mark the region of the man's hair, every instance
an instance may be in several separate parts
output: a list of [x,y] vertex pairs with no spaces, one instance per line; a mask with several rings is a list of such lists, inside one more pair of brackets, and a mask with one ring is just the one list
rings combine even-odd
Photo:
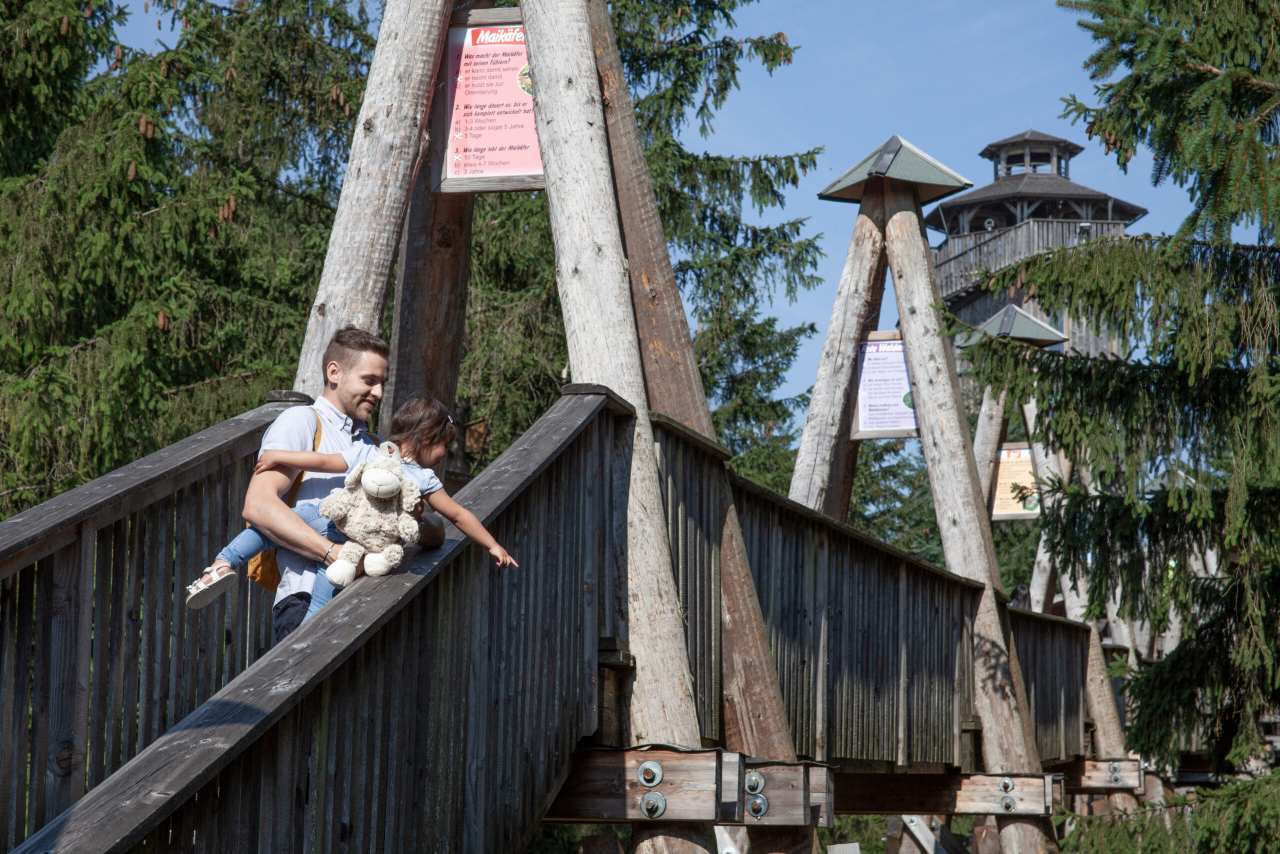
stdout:
[[400,406],[394,415],[388,440],[397,444],[406,443],[411,447],[415,456],[433,445],[450,443],[456,435],[457,429],[454,418],[440,401],[421,397],[413,397]]
[[336,332],[325,349],[322,361],[322,374],[327,383],[327,365],[331,362],[336,362],[344,368],[349,367],[357,353],[372,352],[389,359],[389,345],[378,336],[353,326],[346,326]]

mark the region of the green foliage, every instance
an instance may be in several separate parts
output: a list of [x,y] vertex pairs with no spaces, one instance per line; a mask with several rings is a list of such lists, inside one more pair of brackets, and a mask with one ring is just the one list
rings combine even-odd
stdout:
[[[152,55],[122,51],[113,66],[74,87],[75,106],[50,149],[39,135],[5,137],[4,162],[33,167],[0,184],[0,433],[0,516],[34,503],[260,402],[265,389],[287,385],[327,240],[350,124],[372,46],[367,18],[340,2],[288,2],[227,8],[203,1],[166,8],[183,23],[176,45]],[[50,66],[48,86],[65,84],[70,68],[85,68],[104,48],[89,39],[77,64]],[[118,21],[121,13],[103,8],[104,20]]]
[[[817,150],[785,155],[720,156],[688,150],[679,135],[692,124],[705,136],[712,131],[714,115],[735,88],[742,63],[757,62],[771,71],[790,62],[795,50],[781,33],[741,39],[730,36],[734,10],[753,0],[663,0],[659,2],[616,0],[611,11],[679,287],[693,320],[696,354],[720,439],[738,455],[738,470],[776,485],[789,479],[793,415],[801,401],[776,397],[801,340],[814,330],[810,324],[784,329],[764,314],[773,296],[790,296],[817,283],[812,271],[821,253],[814,237],[804,236],[800,219],[762,226],[747,219],[783,205],[785,191],[816,164]],[[476,202],[468,315],[468,348],[459,389],[473,417],[486,420],[491,440],[481,464],[496,454],[550,404],[568,372],[544,198],[541,194],[505,194],[483,197]]]
[[[1192,0],[1060,0],[1060,5],[1077,11],[1099,47],[1084,63],[1095,81],[1096,107],[1068,97],[1064,114],[1084,122],[1124,167],[1141,145],[1155,154],[1154,183],[1170,180],[1187,189],[1193,211],[1173,238],[1098,241],[1035,258],[991,276],[989,288],[1023,287],[1048,314],[1069,315],[1112,332],[1130,348],[1123,361],[1044,352],[993,339],[967,352],[979,381],[1006,385],[1015,399],[1034,395],[1040,406],[1038,437],[1092,474],[1090,483],[1054,483],[1043,521],[1059,573],[1088,578],[1094,614],[1112,590],[1121,590],[1121,614],[1149,619],[1156,631],[1175,613],[1183,620],[1183,643],[1166,658],[1132,673],[1129,691],[1135,706],[1129,744],[1152,756],[1171,758],[1193,733],[1208,743],[1218,758],[1239,763],[1259,753],[1258,714],[1280,702],[1280,634],[1273,625],[1280,591],[1280,551],[1273,533],[1280,473],[1278,272],[1276,147],[1280,101],[1280,2],[1224,2],[1208,7]],[[1265,850],[1276,839],[1275,777],[1201,794],[1186,825],[1166,835],[1149,817],[1112,822],[1106,832],[1130,840],[1080,844],[1117,850]],[[1240,246],[1227,242],[1238,226],[1257,226],[1261,246]],[[1206,569],[1209,554],[1217,556],[1217,576]]]
[[1169,180],[1188,188],[1195,209],[1183,225],[1182,235],[1199,234],[1219,242],[1229,240],[1233,224],[1256,224],[1265,242],[1273,241],[1280,212],[1280,167],[1273,153],[1280,131],[1280,4],[1272,0],[1221,0],[1209,6],[1195,0],[1059,0],[1060,6],[1084,13],[1080,25],[1091,34],[1098,47],[1084,64],[1094,81],[1098,107],[1087,105],[1074,96],[1065,99],[1066,115],[1086,123],[1088,135],[1101,139],[1123,168],[1141,145],[1150,148],[1154,156],[1153,183]]

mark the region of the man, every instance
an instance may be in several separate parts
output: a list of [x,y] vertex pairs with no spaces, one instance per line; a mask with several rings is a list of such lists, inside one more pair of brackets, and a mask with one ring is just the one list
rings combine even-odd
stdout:
[[[262,437],[261,450],[312,451],[318,421],[321,441],[314,449],[324,453],[342,454],[356,443],[375,443],[368,429],[368,420],[381,401],[388,370],[388,346],[380,337],[348,325],[336,333],[324,352],[324,389],[313,405],[291,407],[277,418]],[[309,526],[283,501],[298,473],[294,470],[268,470],[252,477],[245,498],[243,517],[279,546],[277,560],[281,576],[273,607],[273,636],[277,643],[301,624],[311,602],[318,564],[326,566],[335,559],[340,547]],[[319,503],[333,488],[342,486],[346,476],[307,472],[300,486],[295,504]],[[424,531],[426,542],[443,539],[443,529],[430,536]]]

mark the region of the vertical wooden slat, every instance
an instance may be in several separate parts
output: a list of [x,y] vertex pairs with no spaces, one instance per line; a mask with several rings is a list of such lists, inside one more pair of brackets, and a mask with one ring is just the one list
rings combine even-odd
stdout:
[[109,665],[107,695],[102,728],[106,752],[105,771],[109,775],[119,768],[124,758],[123,752],[122,733],[125,651],[123,639],[127,605],[124,593],[126,589],[129,523],[127,517],[113,523],[111,541],[110,586],[108,592],[109,619],[106,648]]
[[122,762],[131,758],[138,750],[138,718],[141,706],[139,687],[141,661],[142,603],[142,590],[147,538],[154,535],[146,524],[147,513],[139,512],[133,515],[130,527],[128,555],[125,566],[126,575],[124,588],[125,602],[123,625],[123,687],[121,711],[121,744]]
[[91,664],[89,760],[89,786],[95,786],[106,776],[107,752],[106,743],[109,715],[107,709],[110,658],[109,633],[111,579],[111,565],[114,548],[114,525],[97,530],[96,536],[94,568],[94,626],[92,643],[93,657]]
[[150,738],[155,739],[174,722],[171,716],[173,683],[170,670],[173,660],[172,623],[181,617],[181,612],[174,610],[175,599],[181,595],[190,579],[178,575],[173,556],[173,533],[176,512],[174,496],[167,496],[158,503],[156,540],[158,557],[154,569],[155,590],[150,606],[154,610],[153,645],[155,652],[154,672],[151,684],[153,709],[151,723]]
[[[81,696],[77,688],[81,645],[78,636],[82,626],[79,615],[81,571],[80,566],[81,549],[76,541],[52,556],[48,570],[51,575],[45,607],[46,630],[49,643],[41,647],[49,681],[43,709],[48,728],[48,762],[40,770],[45,793],[47,815],[56,815],[69,806],[83,787],[83,770],[84,746],[83,737],[77,729],[77,704]],[[78,786],[75,782],[76,776],[82,778]]]
[[0,581],[0,736],[6,748],[0,751],[0,847],[11,848],[15,841],[16,807],[15,800],[19,795],[20,788],[17,780],[19,763],[22,753],[17,730],[21,716],[20,693],[17,689],[17,661],[23,638],[19,632],[18,589],[25,571]]

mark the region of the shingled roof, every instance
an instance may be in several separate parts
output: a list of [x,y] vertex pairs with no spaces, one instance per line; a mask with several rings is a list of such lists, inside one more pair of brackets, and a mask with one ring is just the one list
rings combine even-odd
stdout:
[[1001,177],[993,183],[952,197],[935,207],[926,218],[926,225],[939,230],[943,230],[942,210],[950,211],[987,202],[1000,201],[1016,198],[1085,200],[1097,202],[1111,200],[1112,218],[1131,223],[1147,213],[1145,208],[1119,199],[1051,173],[1020,173]]
[[1069,158],[1083,152],[1083,147],[1067,139],[1050,135],[1032,129],[1028,130],[988,144],[978,155],[984,158],[993,159],[998,158],[1000,149],[1020,143],[1035,142],[1055,145],[1062,149]]

